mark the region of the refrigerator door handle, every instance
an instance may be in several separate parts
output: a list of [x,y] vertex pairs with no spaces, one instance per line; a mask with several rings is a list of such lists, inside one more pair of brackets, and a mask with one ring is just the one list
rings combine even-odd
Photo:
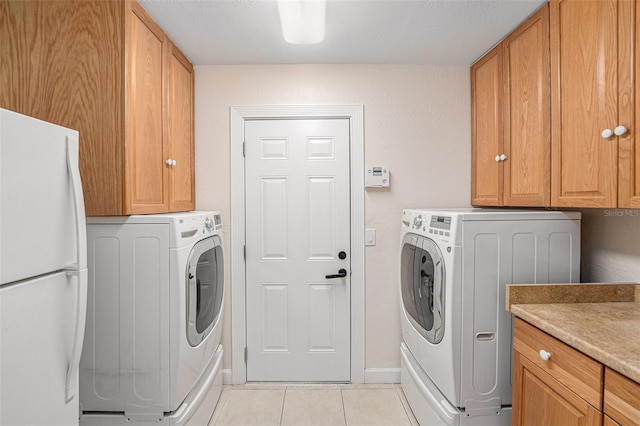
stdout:
[[75,276],[77,283],[77,292],[76,315],[71,356],[67,372],[66,385],[66,397],[67,401],[71,400],[77,393],[78,372],[86,321],[87,287],[88,282],[86,230],[85,209],[78,160],[79,151],[78,140],[67,136],[66,141],[67,166],[72,186],[72,195],[75,214],[75,230],[77,246],[77,255],[75,264],[68,265],[65,269],[68,277]]
[[77,140],[67,136],[66,141],[67,166],[72,186],[72,195],[76,220],[75,222],[76,228],[77,256],[76,265],[70,265],[70,267],[74,267],[80,270],[87,268],[86,224],[84,200],[83,196],[81,179],[79,171],[78,156],[79,149]]
[[66,400],[69,401],[76,395],[77,391],[78,372],[83,343],[86,320],[87,292],[88,272],[87,268],[82,270],[67,270],[67,276],[74,277],[77,282],[77,294],[76,313],[71,356],[67,372],[66,385]]

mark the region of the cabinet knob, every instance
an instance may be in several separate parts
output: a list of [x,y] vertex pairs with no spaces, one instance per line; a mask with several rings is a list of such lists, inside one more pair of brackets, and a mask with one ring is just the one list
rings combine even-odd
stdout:
[[507,156],[504,154],[499,154],[501,155],[496,155],[495,160],[497,162],[503,161],[507,159]]
[[172,160],[172,164],[170,165],[175,166],[176,166],[176,160]]
[[614,130],[614,134],[617,136],[621,136],[627,133],[628,129],[624,126],[620,125],[621,126],[617,126]]
[[601,134],[602,138],[606,139],[610,138],[613,134],[613,132],[612,130],[607,128],[608,129],[604,129]]
[[551,358],[552,354],[544,350],[540,350],[539,353],[540,358],[545,361],[547,361]]
[[173,162],[173,160],[171,159],[167,159],[165,162],[166,165],[170,166],[174,165],[172,164]]
[[496,155],[495,160],[496,162],[500,162],[501,161],[500,159],[500,155]]

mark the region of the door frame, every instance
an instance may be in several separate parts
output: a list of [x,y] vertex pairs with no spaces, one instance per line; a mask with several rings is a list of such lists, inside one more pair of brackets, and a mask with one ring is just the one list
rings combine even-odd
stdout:
[[245,170],[243,150],[245,121],[260,119],[289,119],[306,118],[328,119],[345,118],[349,120],[350,151],[350,192],[351,208],[350,212],[351,230],[351,299],[350,303],[351,315],[351,383],[364,383],[365,355],[364,227],[364,126],[363,105],[258,105],[254,106],[231,106],[230,111],[231,198],[231,326],[232,333],[231,384],[246,384],[247,371],[245,352],[247,338],[246,331],[246,284],[244,250],[245,238]]

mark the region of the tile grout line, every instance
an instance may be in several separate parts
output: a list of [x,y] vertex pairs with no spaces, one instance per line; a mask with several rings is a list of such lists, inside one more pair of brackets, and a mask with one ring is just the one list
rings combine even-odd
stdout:
[[285,386],[284,390],[284,394],[282,404],[280,416],[280,420],[279,425],[282,426],[283,424],[284,414],[284,410],[286,402],[288,387],[289,386]]
[[346,409],[344,401],[344,396],[343,391],[344,389],[341,385],[340,387],[340,393],[342,405],[342,408],[343,418],[345,426],[348,426],[346,414]]

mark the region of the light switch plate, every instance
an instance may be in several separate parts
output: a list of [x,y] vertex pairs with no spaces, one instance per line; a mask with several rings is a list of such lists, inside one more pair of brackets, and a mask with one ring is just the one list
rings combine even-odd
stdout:
[[366,228],[365,231],[365,246],[375,246],[376,244],[376,230],[372,228]]

